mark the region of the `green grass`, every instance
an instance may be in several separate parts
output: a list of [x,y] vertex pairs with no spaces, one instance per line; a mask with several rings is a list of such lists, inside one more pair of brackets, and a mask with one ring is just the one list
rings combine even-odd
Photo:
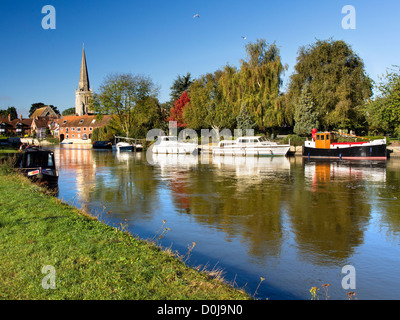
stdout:
[[0,146],[0,153],[15,153],[19,151],[19,149],[11,147]]
[[[154,244],[140,240],[125,232],[113,227],[106,225],[81,211],[62,202],[58,199],[47,194],[39,187],[31,183],[25,177],[0,169],[0,254],[1,258],[0,271],[0,299],[163,299],[250,299],[247,294],[211,277],[207,274],[188,267],[172,254],[161,250]],[[46,275],[41,272],[45,265],[51,265],[56,269],[55,280],[56,288],[45,290],[42,286],[42,280]]]

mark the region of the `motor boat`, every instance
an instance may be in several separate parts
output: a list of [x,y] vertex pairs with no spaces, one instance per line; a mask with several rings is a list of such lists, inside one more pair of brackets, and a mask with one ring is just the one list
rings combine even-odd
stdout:
[[313,129],[311,141],[305,141],[302,150],[302,156],[309,158],[341,159],[365,160],[387,160],[388,155],[386,138],[371,141],[362,137],[358,137],[353,135],[344,135],[347,137],[357,141],[352,141],[338,142],[338,137],[345,134],[334,132],[317,132],[317,129]]
[[127,142],[118,142],[116,145],[116,151],[120,152],[127,151],[132,151],[134,150],[134,146],[130,144]]
[[245,137],[240,137],[235,140],[224,140],[220,141],[216,147],[214,147],[212,151],[213,155],[246,156],[286,156],[290,148],[290,144],[280,144],[276,142],[270,141],[268,138],[260,136],[243,136]]
[[176,136],[159,136],[153,146],[152,152],[156,154],[193,154],[198,152],[198,144],[194,143],[179,141]]

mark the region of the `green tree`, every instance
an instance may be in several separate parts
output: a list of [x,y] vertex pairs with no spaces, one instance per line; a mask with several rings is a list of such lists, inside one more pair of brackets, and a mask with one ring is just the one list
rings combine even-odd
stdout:
[[99,93],[94,94],[93,102],[92,106],[94,111],[100,114],[114,114],[121,133],[128,137],[132,132],[133,128],[138,120],[137,113],[135,119],[135,110],[137,106],[142,106],[147,99],[152,98],[156,99],[158,91],[153,82],[149,77],[141,75],[133,75],[129,73],[125,73],[119,74],[115,73],[107,76],[99,89]]
[[256,124],[252,116],[249,111],[244,104],[243,105],[240,112],[236,118],[237,125],[237,129],[246,130],[255,129],[253,128],[257,125]]
[[380,131],[382,130],[389,133],[393,133],[396,135],[400,135],[400,67],[393,66],[399,70],[392,69],[388,69],[385,75],[380,77],[380,82],[378,86],[379,94],[374,100],[372,100],[367,104],[364,112],[369,125],[370,130],[375,131]]
[[309,83],[307,81],[303,87],[302,92],[295,110],[294,121],[295,119],[294,133],[304,136],[309,136],[313,128],[318,128],[319,126],[318,118],[318,114],[315,110],[315,104],[312,97],[309,87]]
[[348,44],[343,41],[328,40],[324,41],[318,40],[313,44],[306,46],[300,48],[294,74],[291,76],[288,94],[288,102],[290,103],[293,116],[296,109],[296,105],[301,94],[302,89],[306,81],[309,81],[309,89],[314,100],[317,113],[318,111],[320,125],[326,129],[341,128],[355,129],[359,126],[357,110],[361,106],[372,96],[372,81],[366,73],[363,61],[352,49]]
[[202,76],[193,83],[191,87],[190,102],[183,112],[184,120],[188,127],[193,129],[210,128],[210,127],[218,132],[222,129],[227,128],[231,128],[235,122],[235,116],[232,111],[232,107],[224,98],[220,80],[224,72],[218,69],[216,72],[207,74]]
[[187,92],[190,93],[190,86],[192,83],[191,75],[192,74],[188,73],[186,75],[182,76],[178,75],[177,77],[170,88],[171,90],[171,95],[170,93],[171,99],[171,103],[173,103],[178,99],[179,99],[183,92]]
[[64,116],[71,115],[75,115],[75,107],[70,107],[72,108],[64,109],[66,110],[62,111],[62,115]]
[[280,52],[278,46],[274,43],[268,44],[265,39],[255,41],[257,43],[250,43],[246,45],[247,60],[242,60],[240,70],[238,82],[240,92],[239,97],[240,106],[244,104],[248,107],[250,112],[254,118],[258,127],[272,127],[279,126],[284,124],[284,116],[278,113],[282,110],[277,107],[278,99],[280,92],[280,88],[283,82],[282,79],[283,72],[287,69],[287,65],[283,65],[281,61]]
[[7,117],[10,115],[10,119],[12,120],[18,118],[18,116],[16,108],[12,106],[13,107],[8,107],[8,108],[4,110],[0,110],[0,116]]

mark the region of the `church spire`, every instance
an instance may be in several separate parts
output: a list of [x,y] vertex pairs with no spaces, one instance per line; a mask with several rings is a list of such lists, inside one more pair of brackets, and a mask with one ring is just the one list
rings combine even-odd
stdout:
[[90,89],[89,78],[87,68],[86,59],[85,55],[84,44],[83,46],[82,57],[80,73],[79,84],[79,90],[82,91],[89,91]]

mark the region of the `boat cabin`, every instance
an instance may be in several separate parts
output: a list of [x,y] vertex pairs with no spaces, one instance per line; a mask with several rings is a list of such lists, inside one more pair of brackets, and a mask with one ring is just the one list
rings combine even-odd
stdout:
[[316,133],[315,134],[315,146],[316,148],[325,149],[330,149],[331,143],[336,142],[337,140],[334,134],[330,132],[318,132]]
[[33,179],[35,181],[44,182],[51,186],[57,185],[58,181],[58,173],[56,169],[54,154],[52,151],[40,149],[39,147],[28,147],[19,155],[16,167],[29,178]]

